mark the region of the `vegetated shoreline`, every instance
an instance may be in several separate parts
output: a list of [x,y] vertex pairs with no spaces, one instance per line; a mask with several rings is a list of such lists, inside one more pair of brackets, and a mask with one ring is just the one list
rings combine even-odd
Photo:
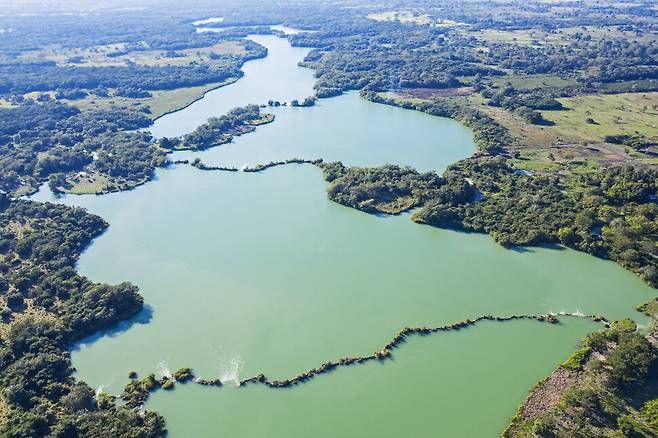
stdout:
[[[152,119],[152,123],[149,128],[153,126],[154,123],[163,117],[183,110],[189,107],[195,103],[205,98],[207,94],[214,91],[227,86],[231,85],[235,83],[241,79],[241,77],[233,77],[226,80],[214,87],[207,90],[200,96],[199,96],[190,102],[180,107],[169,110],[163,113],[156,118]],[[262,58],[254,58],[253,60],[258,59],[264,59]],[[245,61],[246,62],[252,60],[252,58]]]
[[[391,355],[391,350],[395,348],[402,343],[407,335],[414,334],[426,335],[441,331],[457,330],[473,325],[482,320],[495,320],[503,322],[519,319],[531,319],[550,322],[549,315],[520,315],[509,317],[496,317],[485,315],[472,320],[468,320],[448,326],[429,328],[425,327],[405,328],[400,332],[386,345],[384,349],[365,356],[351,357],[345,357],[333,362],[326,362],[318,368],[314,368],[301,373],[290,379],[270,381],[265,375],[261,374],[239,381],[237,385],[241,387],[251,384],[259,384],[274,389],[289,388],[312,379],[340,367],[346,367],[376,360],[384,360]],[[141,409],[152,391],[162,388],[166,390],[174,389],[174,381],[184,382],[194,379],[194,383],[205,386],[223,387],[223,383],[218,379],[195,378],[190,369],[182,369],[182,378],[174,379],[165,377],[157,381],[154,376],[150,375],[140,381],[133,381],[125,387],[132,388],[133,394],[128,396],[124,391],[123,399],[129,407]],[[246,173],[256,173],[264,171],[270,168],[290,164],[312,164],[322,168],[324,163],[322,159],[309,160],[296,158],[271,162],[241,169]],[[218,166],[206,166],[199,160],[197,165],[186,160],[177,160],[169,164],[189,164],[201,170],[212,171],[223,171],[236,172],[240,169]],[[603,317],[587,315],[563,313],[560,315],[589,318],[603,323],[606,328],[610,328],[610,322]],[[478,148],[468,159],[474,158],[483,155],[483,145],[476,140]],[[380,102],[393,106],[398,106],[388,102]],[[140,185],[150,181],[143,181]]]
[[[624,79],[628,79],[630,73],[625,71],[615,77],[615,75],[593,75],[592,81],[596,81],[598,79],[603,79],[604,81],[608,80],[611,82],[619,81]],[[525,65],[536,63],[537,59],[542,61],[537,65],[541,64],[542,68],[544,66],[544,62],[541,59],[542,55],[546,52],[543,50],[536,50],[536,55],[532,56],[525,60]],[[550,17],[551,22],[554,22],[558,29],[566,24],[564,20],[565,17],[559,13],[554,17]],[[597,58],[596,51],[588,52],[587,50],[582,52],[576,52],[579,53],[584,53],[577,57],[583,59],[588,59],[592,60]],[[501,60],[506,54],[506,50],[500,50],[500,59],[495,59],[491,62],[487,63],[487,65],[493,65],[494,67],[498,67],[498,64],[501,64]],[[561,69],[554,68],[551,73],[559,73],[561,74],[565,72],[576,71],[580,70],[576,65],[576,68],[570,67],[572,68],[559,68]],[[532,73],[532,69],[524,68],[517,69],[512,67],[511,71],[514,72],[520,71],[521,75]],[[330,80],[328,84],[327,81],[322,85],[327,86],[327,85],[332,86],[337,86],[339,87],[344,86],[345,82],[344,79],[342,82],[338,81],[338,84],[333,84]],[[605,62],[609,62],[614,56],[614,51],[612,56],[606,56],[598,57]],[[398,59],[402,58],[398,54],[402,51],[391,51],[391,58],[397,57]],[[408,29],[403,29],[406,31],[402,32],[404,39],[409,39],[406,37],[412,33]],[[551,64],[550,60],[551,61],[555,59],[555,56],[546,56],[547,64]],[[626,60],[632,59],[629,57],[623,56],[619,58],[622,64]],[[474,14],[474,18],[475,22],[480,22],[481,18],[480,19],[479,14]],[[402,77],[407,75],[396,74],[396,75],[387,74],[384,76],[391,76],[395,79],[396,76]],[[600,91],[598,89],[605,90],[605,87],[602,88],[598,86],[593,87],[593,90]],[[497,31],[500,26],[490,26],[491,30]],[[370,56],[366,57],[362,57],[364,62],[368,62],[371,58]],[[422,66],[416,69],[419,74],[423,72]],[[332,51],[340,53],[340,46],[337,50],[335,47]],[[328,90],[338,90],[338,93],[340,93],[340,88],[332,88]],[[384,62],[381,64],[385,65],[387,57],[382,57]],[[389,44],[393,47],[396,47],[395,40],[393,40],[393,44]],[[524,57],[522,54],[519,60],[524,62]],[[425,56],[427,53],[419,52],[421,56]],[[599,27],[598,23],[594,22],[595,26],[592,27]],[[353,69],[359,75],[359,69]],[[547,18],[543,15],[539,20]],[[599,24],[603,26],[605,25],[605,21]],[[586,22],[582,22],[578,24],[589,24]],[[510,14],[511,17],[515,17],[515,14]],[[320,70],[319,68],[315,68],[316,72]],[[449,50],[451,45],[446,45]],[[431,59],[431,56],[427,56],[427,58]],[[365,76],[361,72],[360,76]],[[412,78],[412,82],[414,78],[412,74],[411,80]],[[421,39],[424,35],[420,34]],[[328,75],[329,78],[334,77],[332,76]],[[549,10],[549,14],[550,13],[554,12]],[[329,39],[329,43],[333,40]],[[390,40],[386,40],[387,44]],[[633,53],[632,49],[629,53]],[[383,53],[380,50],[379,54]],[[375,43],[372,45],[376,47]],[[31,415],[33,413],[28,411]],[[349,30],[352,27],[348,27]],[[439,54],[440,57],[443,54]],[[534,115],[531,112],[530,115]],[[112,306],[111,302],[109,306]],[[588,75],[582,75],[585,76],[590,76]],[[128,316],[126,315],[120,315],[123,316]],[[497,50],[493,52],[498,52]],[[538,38],[541,40],[541,37]],[[337,59],[340,61],[340,58]],[[612,15],[614,16],[614,12]],[[485,25],[485,29],[487,28]],[[357,26],[357,30],[359,29]],[[372,40],[374,41],[374,37]],[[551,47],[549,44],[549,48]],[[630,72],[631,74],[634,72]],[[492,75],[495,73],[491,73]],[[622,83],[622,87],[624,86]],[[538,14],[541,15],[541,13]],[[635,86],[635,84],[632,85]]]
[[[271,388],[287,388],[307,381],[321,374],[327,373],[334,369],[376,360],[384,360],[391,354],[391,350],[397,347],[408,334],[419,334],[424,335],[446,330],[458,330],[474,324],[481,320],[490,319],[500,321],[508,321],[518,319],[532,319],[551,322],[548,315],[521,315],[510,317],[494,317],[485,315],[472,320],[468,320],[448,326],[431,328],[423,327],[402,329],[383,349],[366,356],[346,357],[333,362],[326,362],[319,367],[308,370],[290,379],[269,381],[265,375],[261,374],[239,381],[239,386],[245,386],[249,384],[261,384]],[[450,118],[467,126],[473,133],[477,149],[466,160],[488,155],[492,156],[499,155],[504,149],[486,133],[489,127],[481,124],[471,125],[475,121],[458,113],[454,114],[430,114],[436,116]],[[160,388],[167,390],[173,388],[174,380],[166,377],[158,381],[151,375],[141,381],[134,381],[127,385],[137,390],[137,397],[128,396],[124,398],[128,406],[136,408],[142,406],[147,399],[151,391]],[[290,164],[312,164],[322,168],[323,159],[309,160],[294,158],[288,160],[276,161],[244,168],[241,171],[248,173],[257,173],[273,167]],[[196,164],[190,164],[200,170],[215,171],[236,171],[240,169],[217,166],[206,166],[200,161]],[[379,100],[368,93],[361,93],[361,97],[373,102],[397,107],[401,106],[392,101]],[[132,189],[151,181],[153,177],[147,178],[132,186],[96,193],[98,195]],[[222,386],[222,382],[218,379],[207,380],[199,377],[195,383],[206,386]],[[178,380],[182,382],[193,378],[191,370],[187,369]],[[200,97],[186,106],[169,112],[168,114],[182,110],[204,97],[207,93],[221,87],[217,87],[207,91]],[[597,321],[602,321],[607,328],[610,323],[602,317],[594,316],[584,316]],[[185,163],[185,160],[171,162],[167,161],[164,165]],[[219,146],[230,141],[216,143],[208,147]],[[584,317],[578,314],[563,314],[567,316]],[[420,110],[417,108],[404,108],[409,109]],[[331,95],[324,98],[335,97]]]
[[656,436],[652,429],[656,427],[655,413],[658,403],[654,396],[657,384],[655,372],[656,348],[658,344],[658,297],[637,307],[638,310],[651,318],[651,326],[647,331],[641,330],[630,320],[615,321],[609,331],[589,333],[578,349],[549,375],[533,386],[502,433],[502,437],[570,436],[579,430],[588,430],[591,436],[608,436],[613,430],[621,430],[620,436],[639,437]]
[[[237,387],[243,387],[252,384],[259,384],[274,389],[289,388],[309,381],[320,375],[328,373],[338,368],[351,366],[373,361],[382,361],[391,357],[393,351],[406,341],[409,336],[417,335],[424,336],[440,332],[457,331],[474,326],[483,321],[509,322],[523,320],[532,320],[543,323],[556,324],[560,323],[558,316],[587,319],[600,323],[607,329],[611,327],[612,323],[602,315],[585,315],[579,312],[559,312],[543,314],[524,314],[505,316],[481,315],[473,319],[466,319],[455,323],[432,327],[423,326],[415,327],[405,327],[398,331],[382,348],[368,355],[343,357],[337,360],[322,363],[319,368],[312,368],[298,374],[292,378],[280,380],[269,380],[262,372],[255,376],[237,381]],[[181,368],[171,376],[164,376],[158,381],[153,373],[141,380],[133,380],[126,385],[121,398],[129,407],[140,408],[145,404],[152,392],[161,388],[166,390],[173,389],[175,381],[185,382],[194,379],[194,383],[204,386],[222,387],[225,383],[218,379],[206,379],[194,376],[191,368]],[[135,378],[137,373],[131,372],[130,377]]]

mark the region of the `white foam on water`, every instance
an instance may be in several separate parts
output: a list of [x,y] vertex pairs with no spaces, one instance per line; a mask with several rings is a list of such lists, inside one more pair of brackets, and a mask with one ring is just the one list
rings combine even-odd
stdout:
[[160,377],[160,378],[165,377],[166,377],[171,380],[173,379],[173,375],[166,361],[162,361],[158,363],[157,368],[157,372]]
[[220,364],[220,379],[222,383],[232,383],[236,386],[239,386],[240,380],[239,374],[244,364],[240,355],[233,355],[225,364]]

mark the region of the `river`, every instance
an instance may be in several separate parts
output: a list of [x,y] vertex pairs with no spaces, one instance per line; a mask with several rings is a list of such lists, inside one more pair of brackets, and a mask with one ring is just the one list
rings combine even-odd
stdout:
[[[391,360],[337,370],[293,389],[274,390],[261,387],[233,388],[231,382],[263,371],[270,379],[285,378],[342,356],[367,354],[382,347],[397,330],[408,325],[439,325],[486,313],[500,315],[562,311],[603,314],[612,319],[628,317],[647,323],[633,308],[651,296],[653,291],[635,276],[612,263],[566,249],[537,248],[507,251],[485,235],[460,233],[417,225],[406,214],[389,218],[370,215],[329,202],[319,168],[309,165],[287,165],[256,174],[204,172],[183,164],[158,170],[156,180],[130,191],[100,196],[62,196],[55,201],[84,207],[108,220],[111,227],[82,254],[77,269],[92,280],[116,283],[128,280],[139,286],[147,307],[141,314],[112,331],[89,338],[75,347],[72,355],[77,377],[118,395],[132,369],[141,375],[190,366],[198,376],[225,380],[224,388],[205,388],[190,383],[153,394],[146,407],[163,413],[172,436],[298,437],[363,436],[453,436],[490,437],[500,432],[530,387],[570,354],[584,335],[598,327],[591,321],[567,318],[557,326],[530,321],[503,323],[486,322],[462,331],[411,339],[395,352]],[[316,108],[272,108],[278,119],[230,144],[199,153],[180,153],[180,157],[201,157],[210,164],[240,165],[293,157],[339,159],[353,165],[406,164],[425,170],[440,170],[475,151],[470,132],[455,121],[363,101],[355,92],[340,97],[321,100]],[[275,98],[285,101],[312,93],[313,73],[296,65],[305,52],[291,47],[285,39],[262,35],[254,38],[270,50],[267,58],[246,63],[244,79],[211,93],[186,109],[160,118],[151,129],[155,135],[178,135],[233,107]],[[52,195],[42,190],[33,199],[50,200]]]

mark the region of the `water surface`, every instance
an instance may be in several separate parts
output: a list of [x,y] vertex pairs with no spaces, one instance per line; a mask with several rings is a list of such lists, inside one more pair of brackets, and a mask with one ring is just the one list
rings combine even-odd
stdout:
[[[654,293],[639,278],[610,262],[565,249],[505,250],[486,235],[460,233],[416,225],[405,215],[379,218],[329,202],[319,168],[308,165],[277,167],[258,174],[206,172],[182,165],[158,170],[156,180],[131,191],[101,196],[63,196],[55,201],[82,206],[108,220],[110,227],[80,258],[78,270],[92,280],[113,283],[130,281],[139,286],[147,307],[136,319],[78,344],[71,354],[79,378],[118,395],[131,369],[142,375],[190,365],[200,377],[221,377],[229,387],[214,389],[179,385],[174,392],[158,392],[146,407],[163,411],[173,436],[428,436],[496,436],[532,384],[550,372],[595,325],[591,321],[568,319],[556,326],[529,321],[481,324],[464,331],[411,339],[389,361],[339,370],[290,390],[275,391],[260,387],[230,388],[230,382],[262,372],[272,379],[286,378],[339,356],[367,354],[382,347],[395,332],[406,325],[439,325],[486,313],[502,315],[565,311],[603,314],[610,318],[633,317],[646,323],[633,308]],[[354,165],[407,164],[423,169],[439,170],[474,151],[470,132],[453,121],[428,116],[420,113],[368,103],[353,94],[323,101],[315,108],[276,108],[277,121],[222,147],[197,154],[209,163],[238,165],[299,156],[342,160]],[[296,76],[311,73],[290,63],[299,55],[285,40],[265,36],[273,47],[282,42],[280,58],[273,49],[252,73],[182,111],[164,117],[152,128],[162,135],[178,135],[203,122],[203,118],[278,92],[290,96],[310,90],[313,82],[276,87],[289,79],[268,73],[292,70]],[[259,92],[238,85],[247,83],[261,88]],[[44,190],[33,198],[51,199]]]
[[238,137],[231,143],[201,152],[184,151],[175,153],[175,159],[193,159],[199,156],[205,164],[239,167],[293,158],[315,159],[322,158],[328,161],[343,161],[346,165],[371,166],[390,164],[408,165],[422,171],[441,171],[447,166],[475,152],[472,133],[469,129],[451,119],[436,117],[422,113],[370,102],[361,98],[357,92],[351,92],[338,97],[319,100],[315,106],[308,108],[283,107],[266,109],[275,115],[275,122],[259,127],[257,134]]
[[312,95],[315,82],[313,70],[296,66],[308,53],[311,49],[291,47],[287,40],[271,35],[251,35],[250,39],[268,48],[268,57],[246,62],[242,68],[244,76],[236,83],[208,92],[203,99],[199,100],[182,110],[165,115],[156,120],[150,129],[155,137],[176,137],[190,132],[211,117],[223,115],[232,109],[250,104],[266,104],[270,99],[286,102],[296,99],[301,100]]

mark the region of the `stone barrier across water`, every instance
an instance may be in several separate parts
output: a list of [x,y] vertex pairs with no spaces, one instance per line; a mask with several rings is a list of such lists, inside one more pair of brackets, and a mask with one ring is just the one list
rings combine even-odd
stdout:
[[[398,331],[382,348],[368,355],[341,358],[335,361],[325,362],[318,367],[310,369],[288,379],[270,381],[264,374],[260,373],[253,377],[239,381],[237,386],[242,387],[249,385],[259,384],[272,388],[288,388],[308,381],[322,374],[327,373],[339,367],[346,367],[373,361],[383,361],[390,357],[393,351],[406,341],[407,337],[415,335],[428,335],[439,332],[458,331],[474,325],[481,321],[491,321],[506,322],[518,320],[534,320],[554,324],[559,323],[558,316],[563,316],[590,319],[601,324],[606,328],[611,328],[611,322],[601,315],[586,315],[579,313],[560,312],[541,315],[518,315],[504,316],[482,315],[474,319],[467,319],[451,324],[433,327],[406,327]],[[219,379],[205,379],[198,377],[193,380],[198,385],[221,387],[224,383]],[[124,392],[124,399],[133,407],[141,406],[146,400],[144,394],[137,400],[126,399]],[[155,383],[151,390],[159,389],[170,379],[165,377]],[[188,370],[189,379],[193,379],[192,372]]]

